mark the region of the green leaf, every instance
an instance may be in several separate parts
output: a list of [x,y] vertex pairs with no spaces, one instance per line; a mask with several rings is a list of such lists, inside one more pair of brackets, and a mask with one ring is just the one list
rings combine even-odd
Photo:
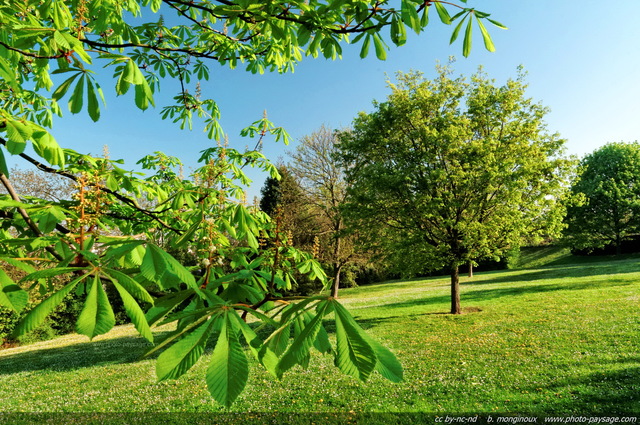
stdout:
[[79,39],[68,33],[62,33],[63,36],[66,40],[70,46],[70,50],[71,50],[76,54],[86,63],[91,64],[92,62],[91,58],[88,54],[84,49],[84,45]]
[[142,84],[146,81],[142,73],[136,64],[133,59],[129,59],[126,63],[122,76],[123,80],[134,85],[138,85]]
[[401,382],[403,379],[403,369],[396,357],[392,352],[370,337],[367,334],[363,333],[367,342],[372,348],[375,354],[377,360],[375,370],[379,372],[385,378],[395,383]]
[[147,249],[140,268],[141,274],[147,279],[160,285],[162,289],[175,286],[176,280],[184,282],[190,287],[196,289],[197,285],[194,277],[189,271],[170,255],[158,247],[152,244],[147,244]]
[[420,20],[420,24],[423,28],[427,26],[429,22],[429,13],[430,7],[426,7],[423,9],[423,13],[422,16]]
[[[94,122],[98,121],[100,117],[100,109],[98,99],[96,93],[96,88],[91,80],[91,78],[87,78],[87,89],[88,111],[89,115]],[[103,98],[102,90],[96,83],[97,90]]]
[[53,38],[58,45],[60,47],[64,50],[68,51],[71,50],[71,46],[68,41],[61,32],[56,30],[55,32],[54,30]]
[[122,66],[122,71],[120,74],[116,83],[116,91],[117,95],[123,95],[127,93],[131,84],[127,81],[125,79],[126,66],[124,66],[123,68]]
[[20,312],[27,305],[29,297],[27,292],[15,284],[11,278],[0,268],[0,305],[15,311],[16,312]]
[[2,148],[0,148],[0,173],[1,173],[8,177],[10,176],[5,157],[4,153]]
[[94,276],[93,282],[90,285],[85,304],[76,324],[76,329],[78,333],[85,335],[92,339],[96,336],[104,334],[111,330],[115,324],[115,317],[108,298],[102,286],[102,282],[99,276]]
[[[325,354],[331,353],[333,350],[329,338],[328,334],[324,326],[321,326],[315,341],[314,342],[314,346],[320,353]],[[306,320],[312,320],[312,314],[307,311],[304,315]]]
[[465,20],[466,19],[462,19],[457,25],[454,30],[450,39],[450,44],[453,44],[457,38],[459,34],[461,28]]
[[33,214],[33,218],[37,221],[38,227],[43,233],[48,233],[54,230],[57,224],[67,219],[67,218],[63,209],[59,207],[52,205],[48,205]]
[[74,280],[42,302],[32,310],[23,318],[15,329],[12,335],[13,338],[27,333],[39,326],[54,309],[57,305],[61,303],[66,296],[74,289],[76,285],[89,275],[84,275]]
[[491,52],[495,52],[495,47],[490,35],[487,30],[480,18],[476,16],[477,21],[483,37],[484,44],[486,49]]
[[183,336],[187,335],[191,332],[209,319],[209,315],[204,315],[196,320],[182,327],[178,327],[178,329],[166,337],[159,343],[146,352],[142,357],[143,358],[150,356],[150,355],[163,349],[167,346],[174,342],[183,338]]
[[486,19],[495,26],[499,28],[507,30],[509,28],[507,27],[501,23],[492,19],[488,18]]
[[472,43],[472,20],[470,17],[465,31],[465,34],[463,42],[463,55],[464,57],[468,57],[471,51]]
[[[76,267],[57,267],[59,268],[54,268],[39,270],[29,274],[21,279],[21,282],[38,280],[38,279],[51,277],[65,274],[70,273],[78,272],[83,270],[87,270],[86,268]],[[84,275],[85,278],[88,275]]]
[[146,110],[150,105],[155,106],[153,97],[153,93],[150,87],[144,78],[141,84],[135,86],[135,102],[137,107],[142,110]]
[[72,84],[78,76],[82,75],[82,72],[78,72],[66,80],[56,89],[52,95],[52,98],[56,100],[56,101],[60,100],[64,96],[71,86]]
[[136,281],[127,274],[114,269],[104,268],[104,271],[108,273],[114,280],[124,288],[125,288],[127,292],[136,298],[142,301],[153,305],[154,301],[153,299],[144,287],[143,287]]
[[38,155],[46,160],[49,164],[63,167],[65,164],[65,155],[63,149],[62,150],[54,137],[46,130],[42,129],[33,133],[33,141],[32,145],[34,150]]
[[442,23],[446,24],[447,25],[451,24],[451,18],[447,10],[440,2],[435,2],[437,3],[431,3],[435,5],[436,9],[437,12]]
[[110,245],[104,254],[104,259],[109,261],[120,258],[126,255],[140,246],[146,242],[139,240],[129,241],[125,242],[116,247]]
[[214,399],[229,408],[243,390],[248,379],[248,364],[246,356],[239,342],[235,332],[234,327],[227,314],[223,318],[221,331],[211,357],[211,362],[206,375],[207,384],[209,391]]
[[16,70],[12,68],[8,61],[3,58],[0,58],[0,77],[8,84],[15,89],[18,89],[19,85],[17,83]]
[[190,228],[174,241],[172,245],[176,248],[180,247],[187,243],[191,241],[191,240],[198,230],[202,224],[203,214],[200,212],[193,217],[193,223]]
[[0,261],[2,261],[27,273],[32,273],[36,271],[34,267],[31,265],[23,261],[18,260],[13,258],[4,257],[0,257]]
[[84,93],[84,84],[86,77],[85,75],[82,75],[77,84],[68,102],[69,111],[74,114],[78,113],[82,110]]
[[405,25],[402,21],[394,17],[391,24],[391,39],[394,44],[398,46],[402,46],[406,43],[407,37]]
[[287,323],[279,328],[271,334],[266,342],[270,348],[275,354],[279,356],[283,354],[288,346],[291,335],[291,323]]
[[288,349],[280,360],[278,367],[279,373],[283,373],[295,365],[300,364],[308,357],[310,348],[315,344],[318,334],[322,326],[322,318],[331,311],[332,307],[327,301],[320,302],[316,311],[316,315],[306,325],[296,337]]
[[416,33],[420,33],[422,29],[421,22],[416,8],[416,4],[406,0],[403,0],[401,6],[401,14],[403,22],[416,32]]
[[194,294],[195,291],[189,290],[169,294],[155,301],[155,303],[153,307],[146,312],[146,319],[149,324],[152,325],[163,319],[168,314],[181,303]]
[[160,8],[162,3],[162,0],[151,0],[151,9],[153,13],[157,13]]
[[356,377],[363,381],[367,380],[371,373],[375,369],[377,359],[374,351],[367,341],[367,336],[351,316],[345,308],[335,301],[332,302],[335,313],[336,329],[336,364],[343,373]]
[[19,121],[9,119],[5,121],[5,123],[8,139],[6,146],[7,150],[13,155],[18,155],[24,152],[28,139],[31,137],[32,133],[31,129],[25,124]]
[[172,379],[176,379],[188,371],[197,361],[203,353],[208,339],[213,328],[212,325],[216,321],[212,320],[207,320],[202,324],[189,331],[185,336],[162,353],[158,358],[156,364],[156,374],[159,380]]
[[368,55],[371,42],[371,35],[367,34],[362,45],[360,53],[360,58],[365,59]]
[[380,60],[386,60],[387,55],[386,50],[386,46],[384,42],[378,33],[374,33],[373,36],[374,45],[376,53],[377,58]]
[[275,377],[278,377],[278,358],[274,352],[261,340],[251,328],[234,310],[227,314],[229,314],[241,331],[248,345],[256,359],[265,367],[265,369]]
[[149,325],[145,317],[145,314],[139,305],[126,289],[115,281],[112,281],[121,298],[126,312],[131,321],[142,337],[153,343],[153,336]]

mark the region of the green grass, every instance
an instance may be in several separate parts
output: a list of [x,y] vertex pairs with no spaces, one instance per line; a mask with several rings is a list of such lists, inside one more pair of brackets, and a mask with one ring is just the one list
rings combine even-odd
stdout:
[[[405,381],[395,385],[375,375],[366,384],[340,374],[328,356],[315,355],[308,370],[295,368],[279,382],[254,365],[248,386],[230,412],[325,412],[353,414],[364,412],[425,412],[431,414],[576,415],[589,416],[640,414],[640,261],[632,258],[627,260],[543,267],[523,270],[479,273],[472,279],[463,278],[462,304],[468,313],[458,316],[445,314],[449,306],[447,278],[393,282],[342,291],[342,300],[366,331],[395,352],[405,367]],[[46,342],[0,351],[0,412],[224,412],[207,394],[204,376],[211,349],[191,371],[177,381],[156,383],[153,360],[137,360],[148,346],[130,326],[122,326],[91,342],[76,334]]]
[[563,261],[573,262],[576,257],[572,257],[569,248],[555,245],[549,245],[547,246],[523,247],[520,251],[519,256],[514,265],[517,269],[542,267],[551,264],[557,264]]

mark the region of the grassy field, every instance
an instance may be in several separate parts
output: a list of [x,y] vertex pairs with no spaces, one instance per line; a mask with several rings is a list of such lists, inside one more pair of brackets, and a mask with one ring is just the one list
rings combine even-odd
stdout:
[[[405,367],[405,381],[394,385],[375,375],[366,384],[340,374],[327,356],[315,355],[308,370],[296,368],[280,382],[254,366],[248,386],[230,412],[425,412],[430,414],[573,415],[639,415],[640,407],[640,260],[633,258],[617,261],[555,265],[516,271],[477,273],[473,279],[463,278],[462,303],[466,313],[459,316],[445,314],[449,305],[447,278],[393,282],[342,291],[342,300],[369,333],[395,352]],[[224,410],[209,397],[203,377],[210,350],[190,372],[177,381],[156,383],[153,360],[137,360],[148,344],[126,325],[90,342],[76,334],[46,342],[0,351],[0,412],[218,412]]]

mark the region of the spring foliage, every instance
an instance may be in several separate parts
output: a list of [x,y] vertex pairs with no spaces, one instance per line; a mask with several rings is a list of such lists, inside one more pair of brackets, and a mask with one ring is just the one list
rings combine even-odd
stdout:
[[413,272],[445,268],[451,270],[452,290],[452,313],[460,313],[458,282],[458,266],[478,259],[499,257],[509,248],[518,245],[524,236],[557,235],[562,227],[563,208],[561,203],[571,162],[562,157],[564,140],[547,131],[543,118],[547,110],[526,96],[523,75],[499,87],[480,71],[469,79],[451,77],[451,67],[440,66],[434,80],[427,80],[420,73],[398,74],[398,82],[390,85],[391,93],[385,102],[375,103],[375,111],[369,114],[362,113],[354,121],[353,130],[342,133],[339,145],[349,184],[348,212],[375,239],[382,242],[393,256]]
[[[346,44],[357,44],[363,58],[373,49],[380,60],[386,58],[387,39],[399,46],[405,43],[408,31],[422,32],[434,16],[444,24],[454,24],[452,43],[464,28],[463,53],[469,54],[473,26],[478,26],[487,49],[494,50],[485,23],[504,27],[484,13],[466,7],[466,0],[456,4],[438,1],[278,1],[80,0],[29,0],[0,3],[0,177],[8,194],[0,198],[4,218],[0,234],[1,260],[28,273],[19,283],[0,272],[0,304],[19,313],[28,303],[27,285],[50,294],[19,323],[14,336],[34,330],[70,293],[85,299],[75,328],[90,339],[107,332],[114,326],[114,302],[117,298],[140,334],[156,344],[147,354],[159,353],[156,370],[159,380],[180,378],[201,356],[207,343],[215,346],[205,380],[214,399],[228,407],[242,391],[249,375],[245,348],[276,378],[295,365],[307,365],[312,348],[334,355],[340,371],[364,380],[375,370],[395,382],[402,378],[402,368],[390,352],[368,337],[340,304],[328,296],[293,300],[284,295],[294,284],[295,272],[324,282],[327,276],[313,256],[295,249],[269,217],[244,203],[241,184],[249,183],[243,169],[256,166],[277,178],[277,171],[258,149],[264,138],[287,143],[287,133],[263,117],[241,132],[256,142],[256,149],[242,152],[223,144],[224,134],[218,122],[220,112],[215,101],[204,97],[197,82],[209,80],[211,63],[256,73],[291,71],[304,55],[338,59]],[[96,122],[103,112],[105,80],[117,95],[130,96],[140,110],[156,106],[155,93],[169,79],[180,87],[171,104],[161,106],[160,116],[183,128],[202,126],[214,146],[201,152],[200,167],[188,178],[181,176],[179,160],[157,152],[138,161],[146,176],[123,169],[121,161],[93,157],[60,147],[51,128],[64,111],[87,114]],[[15,154],[39,169],[73,180],[76,193],[72,199],[58,200],[22,196],[12,186],[6,156]],[[154,341],[153,325],[177,323],[175,331],[160,341]],[[330,343],[322,320],[333,313],[337,325],[335,345]],[[260,326],[260,333],[247,323],[250,315]],[[50,284],[52,278],[66,282],[61,287]],[[38,157],[25,154],[29,145]]]

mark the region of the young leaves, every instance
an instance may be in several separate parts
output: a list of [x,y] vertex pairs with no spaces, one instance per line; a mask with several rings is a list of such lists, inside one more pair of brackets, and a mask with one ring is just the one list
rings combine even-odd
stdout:
[[454,43],[458,37],[462,27],[466,20],[466,26],[463,41],[463,53],[464,57],[469,57],[472,47],[473,20],[475,19],[483,37],[484,46],[488,51],[493,52],[496,50],[492,39],[482,20],[485,19],[494,25],[503,29],[507,29],[506,27],[498,22],[488,18],[489,14],[477,11],[473,9],[465,9],[450,19],[452,22],[461,17],[462,18],[455,28],[450,39],[450,44]]
[[189,271],[170,255],[155,245],[151,244],[147,244],[147,249],[140,268],[141,274],[147,279],[158,284],[162,289],[175,287],[181,282],[186,283],[189,287],[193,288],[197,287],[195,279]]
[[336,330],[336,354],[335,363],[343,373],[356,377],[363,381],[367,380],[369,376],[376,366],[376,356],[364,333],[346,310],[339,303],[334,303],[333,307],[335,312]]
[[[12,334],[14,338],[27,333],[39,326],[58,304],[60,304],[63,300],[76,286],[80,282],[88,276],[86,274],[74,280],[42,302],[27,314],[20,322]],[[35,280],[37,272],[27,276]]]
[[80,315],[76,324],[76,328],[79,333],[87,336],[91,339],[98,335],[104,334],[111,330],[115,324],[115,317],[108,298],[102,286],[102,282],[99,276],[94,276],[92,283],[90,285],[84,307]]
[[229,317],[236,313],[227,311],[221,318],[222,325],[216,345],[212,355],[211,362],[206,375],[207,386],[213,398],[220,403],[229,408],[243,390],[248,379],[248,362],[243,349],[239,342],[236,331],[238,323]]
[[208,339],[211,334],[215,320],[211,319],[206,321],[189,332],[181,339],[166,350],[158,357],[156,364],[156,375],[160,381],[167,379],[176,379],[188,371],[197,361],[201,357]]
[[11,278],[0,268],[0,305],[10,309],[16,312],[20,312],[28,303],[28,293],[15,284]]
[[95,122],[99,120],[100,116],[100,110],[98,98],[105,104],[106,104],[103,92],[101,88],[97,82],[87,70],[74,68],[69,68],[58,70],[58,73],[73,71],[78,71],[62,83],[54,92],[52,97],[57,101],[64,97],[77,78],[78,80],[68,101],[68,108],[71,113],[76,114],[82,111],[84,104],[84,94],[86,85],[87,99],[87,110],[91,119]]
[[325,315],[331,312],[332,308],[332,304],[327,301],[321,301],[318,305],[315,316],[306,325],[294,340],[280,360],[278,367],[280,373],[283,373],[295,365],[303,363],[306,359],[310,349],[314,344],[322,326],[322,320]]
[[[149,325],[142,309],[131,294],[136,294],[143,297],[146,301],[153,302],[148,293],[135,281],[123,273],[121,274],[115,273],[116,276],[119,276],[119,281],[113,280],[112,281],[122,300],[125,310],[127,314],[138,331],[148,341],[153,342],[153,336]],[[110,272],[114,274],[115,270]],[[146,293],[146,299],[144,296]]]

